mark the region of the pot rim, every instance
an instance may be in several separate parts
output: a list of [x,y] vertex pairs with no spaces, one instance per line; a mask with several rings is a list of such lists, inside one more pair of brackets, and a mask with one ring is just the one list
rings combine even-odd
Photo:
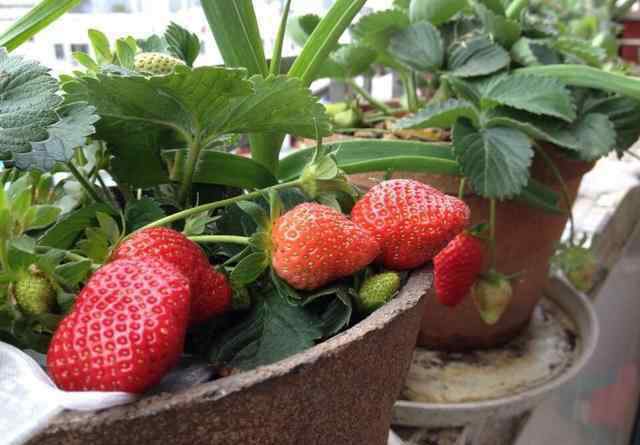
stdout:
[[[566,371],[552,380],[537,387],[506,397],[481,401],[454,403],[429,403],[398,400],[394,406],[394,415],[393,424],[398,425],[420,427],[444,427],[461,426],[483,421],[490,417],[512,417],[535,407],[553,391],[571,381],[582,371],[594,354],[597,346],[600,330],[599,323],[594,308],[586,294],[575,291],[565,278],[559,275],[554,275],[549,286],[544,292],[545,296],[562,309],[574,322],[580,338],[579,355]],[[431,419],[420,425],[415,422],[408,422],[401,420],[406,416],[410,418]],[[567,298],[567,294],[571,294],[571,298]]]
[[176,393],[165,393],[142,398],[131,404],[96,412],[83,413],[79,412],[65,412],[53,420],[47,432],[89,429],[96,425],[104,426],[124,418],[131,419],[152,416],[162,412],[187,406],[191,408],[196,405],[221,399],[251,387],[265,383],[275,378],[282,377],[292,372],[299,372],[322,359],[339,353],[353,343],[375,332],[383,329],[398,317],[416,306],[432,286],[433,275],[431,266],[412,272],[408,281],[396,298],[354,326],[322,343],[278,362],[201,384]]

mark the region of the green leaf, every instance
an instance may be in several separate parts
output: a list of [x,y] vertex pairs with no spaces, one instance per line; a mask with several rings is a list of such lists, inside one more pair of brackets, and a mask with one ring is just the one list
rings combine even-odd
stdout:
[[635,144],[640,137],[640,101],[617,95],[606,95],[599,97],[590,95],[590,99],[583,105],[582,113],[596,113],[606,115],[614,125],[617,135],[616,148],[619,153],[629,148]]
[[434,26],[427,22],[420,22],[409,25],[411,26],[395,33],[392,37],[390,41],[389,51],[404,65],[413,70],[431,72],[438,70],[442,66],[444,59],[444,45],[440,33]]
[[168,44],[164,38],[154,34],[146,39],[138,39],[136,43],[142,52],[155,52],[169,54]]
[[449,20],[456,14],[464,9],[467,5],[467,0],[411,0],[409,11],[412,24],[422,21],[425,21],[437,26]]
[[72,159],[75,149],[85,145],[87,137],[95,133],[94,124],[100,119],[95,113],[95,108],[79,101],[62,107],[57,111],[61,119],[47,128],[48,138],[40,142],[31,142],[32,151],[24,153],[16,153],[14,156],[18,169],[35,169],[45,171],[53,170],[57,162],[67,162]]
[[105,213],[101,212],[97,212],[96,215],[100,229],[104,232],[111,244],[117,244],[121,238],[121,234],[120,229],[117,222],[112,217]]
[[591,42],[583,39],[565,36],[561,36],[553,42],[553,48],[563,53],[574,57],[591,66],[599,68],[604,64],[607,58],[606,50],[593,46]]
[[474,8],[478,17],[479,17],[487,33],[491,35],[497,42],[509,48],[520,38],[522,31],[518,22],[509,19],[502,15],[504,13],[497,13],[479,3],[475,3]]
[[[433,144],[411,141],[356,139],[324,145],[330,151],[336,150],[336,160],[338,167],[347,174],[382,171],[409,171],[456,175],[460,173],[458,164],[452,154],[451,146],[447,144]],[[312,159],[314,148],[300,149],[282,159],[279,171],[279,178],[286,181],[297,178],[305,167]]]
[[230,366],[242,369],[253,369],[259,366],[271,364],[312,347],[323,335],[318,317],[303,307],[292,305],[276,293],[271,292],[258,302],[251,313],[244,322],[223,335],[213,347],[209,357],[214,362],[227,362]]
[[300,47],[304,46],[311,35],[320,22],[321,18],[315,14],[308,14],[300,16],[296,16],[289,19],[287,29],[287,33],[292,40]]
[[576,117],[575,107],[569,90],[562,82],[552,78],[539,77],[515,74],[516,75],[504,76],[489,84],[487,88],[483,93],[483,103],[505,105],[532,113],[557,117],[566,121],[573,121]]
[[201,43],[196,34],[192,33],[179,25],[172,22],[165,33],[164,37],[168,45],[168,49],[171,54],[185,62],[190,67],[191,67],[200,53]]
[[462,100],[451,99],[444,102],[438,102],[428,105],[414,115],[403,118],[396,122],[394,127],[399,129],[418,128],[442,128],[446,129],[451,128],[456,121],[460,118],[465,117],[473,121],[478,124],[480,117],[474,105],[469,102]]
[[42,0],[26,14],[15,22],[0,35],[0,47],[4,47],[11,51],[18,47],[22,44],[29,40],[40,31],[55,21],[66,12],[72,9],[79,4],[82,0]]
[[154,199],[147,197],[143,197],[142,199],[133,201],[128,201],[126,206],[125,213],[126,229],[127,233],[131,233],[167,215],[164,211]]
[[202,6],[219,50],[227,67],[245,67],[250,75],[258,74],[266,76],[268,72],[268,68],[255,13],[251,0],[202,0]]
[[[195,168],[194,179],[195,183],[223,185],[248,189],[258,189],[267,187],[275,183],[275,178],[266,168],[249,158],[228,153],[207,150],[201,153]],[[163,157],[169,166],[170,176],[173,181],[180,181],[183,175],[187,154],[185,150],[172,150],[163,152]]]
[[242,201],[237,203],[238,207],[252,218],[258,227],[264,230],[270,228],[270,219],[263,207],[251,201]]
[[101,212],[109,214],[112,210],[108,206],[101,204],[93,204],[72,212],[63,217],[53,226],[45,232],[39,240],[40,245],[62,249],[71,249],[84,230],[88,227],[95,225],[97,221],[96,213]]
[[27,270],[28,267],[37,262],[38,256],[35,251],[35,241],[33,238],[26,236],[22,236],[22,237],[9,241],[8,246],[8,256],[11,270],[18,271]]
[[447,76],[446,79],[449,85],[458,97],[472,103],[479,108],[481,104],[482,95],[480,90],[472,83],[468,81],[454,77]]
[[365,15],[351,28],[351,34],[357,42],[374,48],[379,53],[378,62],[388,66],[403,68],[387,50],[393,35],[410,25],[409,17],[405,12],[395,9],[388,10],[380,11]]
[[400,10],[407,12],[409,11],[410,7],[411,0],[393,0],[393,7]]
[[365,0],[336,0],[325,16],[316,27],[289,71],[288,75],[300,79],[303,85],[308,86],[316,77],[318,72],[327,59],[330,53],[336,46],[340,38],[344,32],[367,1]]
[[58,86],[56,80],[48,73],[48,69],[41,65],[18,56],[10,56],[4,49],[0,48],[0,95],[1,99],[0,104],[0,154],[27,152],[31,150],[31,143],[47,139],[47,128],[57,121],[56,108],[63,100],[57,93]]
[[328,338],[338,333],[348,326],[352,316],[353,310],[353,306],[352,301],[346,291],[339,289],[335,297],[327,307],[320,317],[322,333],[323,338]]
[[135,58],[135,49],[130,46],[128,42],[124,39],[118,39],[116,42],[116,52],[118,60],[121,66],[129,70],[133,70],[135,68],[134,64]]
[[377,56],[375,50],[360,44],[345,45],[336,50],[318,72],[317,77],[320,78],[328,77],[335,78],[349,79],[365,73],[369,71]]
[[616,133],[614,125],[605,114],[591,113],[580,117],[573,125],[572,128],[576,135],[580,144],[580,148],[577,155],[583,160],[590,161],[596,160],[608,154],[615,149],[616,137]]
[[504,1],[502,0],[476,0],[481,4],[488,9],[494,13],[501,16],[505,16],[506,10],[505,12]]
[[73,52],[72,55],[75,60],[89,70],[94,72],[99,70],[99,65],[87,54],[83,52]]
[[36,265],[45,275],[52,276],[54,275],[56,267],[58,267],[65,257],[65,252],[61,250],[56,249],[52,249],[41,255],[39,255]]
[[113,60],[113,55],[110,49],[109,41],[105,34],[98,30],[94,29],[89,29],[88,36],[90,40],[96,56],[98,64],[102,64],[111,63]]
[[501,199],[508,198],[518,195],[529,180],[530,173],[529,169],[534,153],[529,138],[523,133],[515,129],[504,127],[495,127],[479,130],[473,127],[472,123],[465,119],[460,119],[455,125],[453,131],[454,148],[464,174],[470,181],[475,192],[484,197]]
[[74,287],[85,281],[92,269],[92,263],[88,260],[83,260],[81,261],[76,261],[67,263],[60,265],[55,268],[55,277],[67,286]]
[[87,257],[97,263],[104,263],[109,254],[110,247],[108,234],[100,229],[90,227],[85,230],[86,238],[78,242],[77,246],[82,253]]
[[266,270],[269,265],[269,261],[267,255],[263,252],[255,252],[242,259],[233,270],[230,277],[232,283],[237,286],[245,286],[252,283]]
[[37,205],[29,208],[27,212],[26,223],[24,229],[25,231],[43,229],[54,223],[57,219],[61,212],[61,208],[50,205]]
[[510,58],[508,52],[498,44],[493,43],[490,39],[485,36],[479,36],[463,42],[454,46],[450,53],[448,65],[449,70],[453,76],[462,77],[474,77],[487,75],[498,71],[508,66],[510,62]]
[[28,212],[32,202],[32,192],[30,188],[23,190],[17,194],[11,205],[11,210],[14,219],[23,222],[27,219],[27,212]]
[[542,41],[540,42],[524,37],[522,37],[511,47],[511,57],[519,64],[525,66],[531,66],[562,63],[561,62],[560,58],[556,52]]

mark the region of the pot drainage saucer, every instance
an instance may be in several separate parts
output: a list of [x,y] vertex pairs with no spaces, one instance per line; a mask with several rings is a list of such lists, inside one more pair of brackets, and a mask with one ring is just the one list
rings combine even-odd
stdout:
[[554,279],[548,295],[538,307],[527,330],[504,347],[485,351],[471,351],[467,353],[446,353],[419,348],[415,351],[413,361],[401,397],[394,407],[394,425],[436,427],[460,426],[481,421],[490,417],[513,417],[531,409],[540,403],[551,391],[575,376],[584,366],[594,350],[598,331],[596,319],[590,304],[583,295],[576,294],[567,284],[559,279]]

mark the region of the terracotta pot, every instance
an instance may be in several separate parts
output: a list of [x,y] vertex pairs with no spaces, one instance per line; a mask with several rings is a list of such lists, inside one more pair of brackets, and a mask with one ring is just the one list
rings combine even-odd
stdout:
[[398,298],[347,331],[306,351],[274,364],[200,385],[180,393],[147,397],[134,404],[97,413],[66,413],[57,418],[47,430],[30,441],[29,445],[129,445],[133,444],[156,445],[296,445],[357,444],[386,445],[392,407],[400,391],[410,363],[423,311],[423,295],[431,288],[432,274],[426,270],[414,273]]
[[[495,347],[508,341],[518,334],[527,324],[548,280],[549,260],[568,220],[567,216],[548,213],[516,201],[511,200],[499,203],[497,207],[497,270],[508,275],[522,273],[513,281],[514,295],[512,303],[498,324],[489,327],[482,321],[470,297],[458,307],[451,309],[439,304],[433,296],[427,299],[418,344],[430,348],[448,350],[462,350]],[[553,149],[546,150],[559,169],[568,187],[572,204],[575,199],[583,175],[593,167],[593,163],[569,160]],[[398,172],[392,176],[398,178],[412,178],[434,186],[453,195],[457,194],[460,179],[444,176]],[[489,201],[469,193],[464,199],[472,210],[472,224],[489,221]],[[532,176],[560,194],[561,189],[558,182],[542,160],[535,158],[532,168]],[[362,187],[369,187],[379,180],[380,175],[354,175],[352,180]]]

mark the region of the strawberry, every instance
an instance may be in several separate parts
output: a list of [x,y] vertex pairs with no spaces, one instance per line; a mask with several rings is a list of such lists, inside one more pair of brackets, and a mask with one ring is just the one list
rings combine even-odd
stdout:
[[567,278],[576,289],[582,292],[589,292],[593,287],[595,283],[599,265],[597,259],[591,250],[580,245],[569,244],[561,246],[560,250],[552,260],[553,264],[562,271]]
[[379,245],[369,233],[355,224],[340,212],[330,207],[314,203],[303,203],[281,216],[274,222],[271,235],[272,249],[272,265],[276,273],[296,289],[305,290],[313,290],[337,279],[351,275],[371,263],[380,253]]
[[381,183],[370,189],[361,200],[357,202],[352,211],[352,220],[375,236],[382,248],[381,261],[386,268],[397,270],[413,269],[429,261],[466,227],[469,221],[470,211],[464,202],[456,198],[448,196],[434,188],[414,180],[390,180]]
[[146,53],[141,53],[135,56],[134,63],[135,70],[142,73],[147,73],[153,75],[164,75],[171,74],[174,70],[176,66],[185,64],[181,60],[166,54],[153,52]]
[[362,285],[359,291],[356,301],[358,308],[361,313],[368,314],[378,309],[383,306],[391,300],[399,289],[401,284],[400,274],[394,272],[384,272],[367,278]]
[[434,257],[434,280],[436,296],[440,303],[447,306],[454,307],[461,303],[468,294],[483,269],[484,257],[484,247],[482,242],[475,236],[469,233],[463,232],[455,238],[441,251]]
[[42,274],[36,270],[31,270],[22,274],[15,284],[15,298],[18,305],[23,312],[29,315],[36,316],[51,312],[56,302],[56,293],[50,281]]
[[49,373],[55,382],[61,389],[69,391],[118,391],[141,393],[158,383],[161,379],[178,361],[182,353],[188,318],[190,298],[188,280],[176,267],[160,259],[145,258],[136,260],[117,260],[102,267],[92,276],[78,296],[72,311],[60,324],[53,337],[48,351],[47,362]]
[[121,243],[111,255],[111,259],[130,259],[150,257],[160,258],[178,268],[189,280],[191,291],[191,312],[190,323],[195,324],[224,312],[231,306],[232,290],[225,276],[212,268],[206,256],[200,247],[179,232],[167,228],[159,227],[143,230],[136,233]]
[[512,286],[508,278],[494,271],[490,271],[473,285],[471,293],[475,304],[484,322],[489,325],[495,325],[500,319],[508,307],[512,298],[513,292]]

